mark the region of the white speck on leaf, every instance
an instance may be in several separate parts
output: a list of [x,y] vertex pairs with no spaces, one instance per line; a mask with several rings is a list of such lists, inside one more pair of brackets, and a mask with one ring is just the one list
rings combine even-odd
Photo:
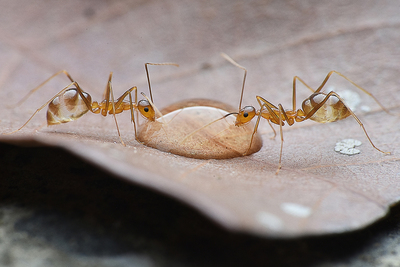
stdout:
[[354,148],[361,145],[362,143],[361,141],[353,139],[345,139],[341,141],[337,143],[336,142],[335,151],[340,153],[342,154],[351,155],[358,154],[362,151],[359,151],[361,150]]
[[281,208],[284,212],[293,216],[305,218],[311,215],[312,209],[309,207],[305,206],[295,203],[282,203],[281,206]]

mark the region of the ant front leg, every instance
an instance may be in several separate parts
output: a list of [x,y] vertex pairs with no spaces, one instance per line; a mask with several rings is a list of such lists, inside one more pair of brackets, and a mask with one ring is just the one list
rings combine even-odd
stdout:
[[[129,94],[129,100],[131,115],[131,120],[134,126],[135,140],[139,142],[137,134],[137,127],[135,119],[134,110],[135,108],[136,113],[137,117],[138,116],[137,107],[137,87],[135,86],[128,90]],[[135,102],[135,107],[133,105],[132,100],[132,96],[131,92],[134,90],[135,92],[135,99],[134,104]],[[122,96],[119,98],[123,99],[124,97]]]
[[[245,154],[244,155],[248,154],[253,142],[254,136],[256,133],[258,129],[261,118],[263,118],[267,120],[274,133],[274,137],[276,136],[276,132],[274,128],[272,126],[270,122],[270,121],[272,117],[274,121],[278,121],[279,119],[277,115],[275,113],[272,108],[277,109],[279,109],[278,108],[260,96],[256,96],[256,98],[260,106],[260,110],[258,111],[257,118],[253,132],[251,137],[249,146]],[[268,111],[268,116],[263,116],[263,112],[266,108]]]
[[[114,106],[115,111],[114,115],[122,112],[126,110],[130,110],[131,120],[134,126],[135,138],[139,143],[139,141],[137,137],[137,128],[134,111],[138,112],[137,111],[137,105],[138,107],[137,98],[137,88],[138,87],[134,86],[123,93],[117,100]],[[132,95],[132,91],[135,91],[135,99],[133,102]],[[127,97],[125,96],[129,96],[129,103],[123,101]],[[114,99],[112,102],[114,103]]]
[[[249,152],[252,146],[253,142],[254,136],[256,133],[258,129],[261,117],[262,117],[262,112],[264,107],[265,106],[260,104],[261,106],[257,116],[257,118],[252,135],[251,136],[251,137],[248,149],[247,150],[243,155],[247,155]],[[272,125],[270,123],[270,125],[272,129]]]

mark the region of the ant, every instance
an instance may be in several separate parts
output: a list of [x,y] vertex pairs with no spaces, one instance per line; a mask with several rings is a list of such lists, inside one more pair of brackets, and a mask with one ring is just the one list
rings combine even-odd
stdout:
[[[41,88],[52,79],[61,74],[65,74],[71,82],[70,84],[65,87],[49,100],[34,112],[32,116],[17,130],[5,134],[12,134],[19,131],[27,125],[39,111],[48,105],[47,116],[47,126],[52,125],[70,122],[76,120],[84,115],[89,111],[95,114],[100,114],[104,116],[113,115],[118,133],[121,143],[125,146],[121,136],[116,117],[115,115],[123,112],[129,110],[131,111],[131,120],[134,124],[135,138],[138,141],[136,123],[134,114],[134,110],[138,111],[146,120],[153,121],[156,119],[156,114],[160,113],[153,104],[148,69],[147,65],[170,65],[179,66],[174,63],[144,63],[148,81],[151,101],[143,92],[142,94],[146,99],[138,101],[137,94],[137,87],[133,86],[123,93],[119,98],[115,100],[111,84],[113,72],[110,73],[106,88],[104,94],[104,100],[100,102],[92,101],[90,94],[82,90],[80,86],[71,76],[67,71],[62,70],[54,74],[49,78],[33,89],[21,100],[16,104],[19,105],[25,101],[35,92]],[[132,92],[135,91],[135,101],[132,100]],[[129,95],[129,101],[124,100]]]
[[[244,70],[244,75],[238,112],[230,113],[224,116],[236,115],[235,126],[242,126],[248,123],[255,117],[257,117],[256,123],[253,132],[249,147],[252,145],[254,135],[257,131],[259,124],[261,118],[267,120],[274,132],[274,138],[277,134],[272,127],[271,123],[279,125],[281,140],[279,163],[276,173],[277,175],[282,166],[283,137],[282,128],[286,123],[290,126],[297,122],[302,122],[309,119],[322,123],[332,122],[344,119],[350,116],[352,116],[362,128],[371,145],[377,150],[385,154],[391,153],[383,151],[374,145],[362,123],[352,110],[348,107],[344,101],[336,92],[332,91],[328,93],[320,92],[333,74],[339,75],[375,100],[375,101],[386,113],[391,114],[372,94],[339,72],[333,70],[329,72],[319,87],[315,90],[308,85],[298,76],[294,76],[293,81],[293,106],[291,110],[285,110],[281,104],[276,106],[260,96],[255,96],[261,108],[257,110],[252,106],[246,106],[241,108],[244,90],[245,81],[247,74],[247,69],[240,65],[227,55],[222,52],[222,56],[232,64]],[[296,109],[296,82],[299,81],[313,92],[310,96],[303,101],[301,109]]]

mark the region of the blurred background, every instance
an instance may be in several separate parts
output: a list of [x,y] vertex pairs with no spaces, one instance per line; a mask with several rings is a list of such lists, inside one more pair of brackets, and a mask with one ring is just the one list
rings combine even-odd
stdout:
[[[291,104],[291,89],[293,76],[297,75],[316,88],[330,70],[340,71],[361,85],[370,90],[389,107],[396,104],[397,96],[386,97],[399,84],[398,69],[398,15],[399,7],[396,1],[378,2],[374,1],[216,1],[23,1],[1,1],[1,90],[10,99],[20,99],[21,94],[18,89],[29,90],[59,70],[65,69],[81,84],[82,88],[100,98],[105,86],[109,72],[114,71],[113,85],[117,96],[133,85],[138,85],[140,91],[148,91],[144,70],[144,62],[177,62],[181,67],[151,67],[151,74],[156,102],[160,107],[181,99],[193,97],[204,97],[223,100],[232,104],[237,103],[242,79],[242,71],[232,66],[220,57],[220,52],[225,52],[249,70],[244,103],[256,104],[255,95],[262,95],[273,103],[282,103],[285,107]],[[309,95],[308,90],[299,89],[299,101]],[[344,80],[333,81],[334,86],[349,85]],[[31,101],[37,103],[44,102],[41,94]],[[58,90],[48,89],[50,97]],[[65,86],[66,81],[61,79],[59,83]]]
[[[260,95],[275,104],[282,103],[285,108],[291,108],[293,76],[299,76],[316,89],[330,70],[337,70],[372,92],[388,108],[396,107],[400,98],[398,93],[400,56],[400,4],[397,0],[377,1],[370,0],[340,1],[302,1],[278,0],[230,1],[226,0],[210,1],[117,1],[98,0],[78,1],[45,0],[31,1],[13,1],[1,0],[0,8],[0,96],[3,100],[1,126],[14,128],[21,125],[17,114],[24,114],[24,119],[69,82],[62,76],[53,80],[17,109],[8,109],[30,90],[58,71],[64,69],[96,100],[101,100],[109,73],[113,71],[113,88],[117,97],[132,86],[138,86],[139,92],[148,90],[144,67],[145,62],[177,62],[181,67],[155,66],[150,68],[155,104],[162,107],[179,100],[196,97],[220,100],[237,106],[244,72],[225,61],[219,54],[223,51],[249,70],[243,104],[257,106],[255,95]],[[275,243],[253,237],[231,235],[202,218],[201,223],[206,238],[202,240],[196,230],[165,234],[172,224],[155,224],[139,235],[142,243],[131,245],[145,257],[132,260],[132,251],[121,250],[122,245],[111,251],[87,253],[79,248],[75,251],[66,237],[55,234],[57,241],[51,242],[52,238],[44,234],[38,236],[31,234],[53,223],[20,223],[19,228],[13,225],[26,211],[11,211],[3,207],[3,238],[0,242],[0,266],[131,266],[220,266],[247,263],[262,266],[271,255],[273,266],[304,266],[310,264],[325,266],[398,266],[400,250],[393,240],[398,240],[399,222],[395,219],[360,234],[341,237],[341,241],[331,237],[314,241],[307,240],[279,241],[278,248],[274,249]],[[334,77],[326,89],[339,91],[350,86],[339,77]],[[15,192],[22,188],[17,187],[3,191],[3,197],[11,194],[13,200],[23,206],[23,195]],[[162,199],[148,204],[159,216],[164,208]],[[376,111],[380,107],[367,96],[360,93],[363,103]],[[96,240],[98,232],[108,232],[97,216],[94,224]],[[300,86],[297,97],[299,105],[311,92]],[[20,240],[29,240],[26,246],[9,241],[21,236],[21,231],[29,234]],[[217,245],[228,246],[225,252],[209,254],[206,248],[216,249]],[[152,237],[151,232],[157,227],[164,236],[161,241]],[[11,249],[28,252],[21,262]],[[44,122],[43,116],[31,123],[33,128]],[[180,204],[174,202],[167,209],[182,210]],[[75,227],[66,226],[66,233],[75,233]],[[198,257],[191,261],[189,256],[204,254],[207,259]],[[194,212],[183,210],[186,220]],[[94,119],[82,118],[81,126]],[[128,219],[121,224],[125,226],[137,219]],[[289,252],[295,255],[291,260],[284,259]],[[55,224],[65,219],[55,215]],[[257,247],[254,258],[250,256],[253,252],[250,248]],[[379,239],[387,237],[387,233],[392,233],[392,239]],[[360,243],[367,243],[367,248],[356,246]],[[230,256],[234,253],[242,262]],[[43,213],[36,217],[43,221]],[[123,220],[122,213],[115,216]],[[222,242],[212,239],[216,235]],[[371,251],[379,246],[384,249]],[[33,188],[41,189],[37,183]],[[318,248],[324,242],[326,247]]]

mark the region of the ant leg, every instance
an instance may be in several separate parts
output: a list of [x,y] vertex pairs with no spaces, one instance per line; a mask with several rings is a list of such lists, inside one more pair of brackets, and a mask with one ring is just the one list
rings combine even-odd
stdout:
[[264,106],[264,105],[259,104],[261,105],[258,116],[257,117],[256,123],[250,140],[249,146],[245,153],[242,155],[247,155],[249,151],[251,148],[253,142],[254,136],[258,129],[261,117],[262,117],[262,113]]
[[313,92],[314,92],[314,89],[313,89],[307,84],[299,77],[298,76],[294,76],[293,81],[293,94],[292,98],[293,106],[293,111],[296,111],[296,83],[297,79],[299,81],[310,90]]
[[[280,103],[278,106],[278,114],[272,110],[271,106],[276,107],[263,98],[257,95],[257,99],[259,103],[262,107],[265,106],[267,108],[269,112],[279,124],[280,130],[281,142],[280,155],[278,168],[276,172],[276,174],[278,174],[282,166],[281,161],[282,163],[283,144],[284,140],[283,137],[283,133],[282,126],[284,125],[284,121],[288,122],[288,125],[292,125],[282,105]],[[260,110],[260,115],[262,111],[262,108]],[[268,121],[272,119],[270,118],[269,117]]]
[[[124,99],[130,94],[131,94],[131,92],[136,90],[137,91],[137,87],[135,86],[133,86],[123,93],[117,100],[115,104],[116,111],[118,109],[119,109],[122,104]],[[132,100],[132,106],[135,109],[137,105],[137,93],[136,94],[136,98],[135,103],[132,99],[132,95],[130,98],[130,100]],[[136,104],[133,104],[134,103]]]
[[276,135],[276,132],[271,123],[270,120],[267,120],[267,121],[269,125],[273,131],[274,132],[274,136],[272,137],[269,138],[271,139],[275,139]]
[[[115,114],[114,95],[112,89],[111,83],[113,72],[110,72],[108,81],[103,95],[105,102],[105,107],[101,109],[101,113],[103,116],[107,116],[108,112],[111,111],[112,111],[113,114]],[[110,105],[110,97],[112,102],[111,108],[109,111]]]
[[88,109],[89,110],[94,113],[92,106],[92,102],[90,97],[90,100],[85,94],[89,95],[89,94],[83,91],[77,82],[74,83],[74,84],[76,87],[77,91],[84,102]]
[[109,76],[109,78],[106,89],[105,94],[105,98],[106,102],[105,109],[102,110],[102,115],[105,116],[106,116],[108,111],[109,111],[110,98],[111,96],[111,105],[112,107],[110,111],[112,110],[112,112],[116,126],[119,137],[120,140],[123,146],[126,146],[122,139],[119,128],[118,123],[116,118],[115,109],[116,111],[114,96],[111,84],[112,75],[113,73],[111,72]]
[[283,146],[284,138],[283,140],[282,120],[282,114],[286,114],[281,104],[279,104],[279,123],[280,129],[281,145],[280,152],[279,163],[278,168],[275,174],[277,175],[282,167],[281,161],[282,163]]
[[68,77],[71,82],[75,82],[74,81],[70,75],[66,70],[62,70],[54,74],[39,85],[27,93],[15,106],[19,106],[24,102],[34,93],[42,87],[48,82],[60,74],[63,73]]
[[[270,114],[277,120],[278,118],[275,113],[275,112],[272,111],[272,108],[277,109],[279,109],[271,103],[260,96],[257,96],[257,100],[260,106],[261,106],[265,105],[269,107],[269,109],[267,108]],[[274,132],[274,136],[269,139],[275,139],[276,135],[276,132],[271,123],[270,119],[267,119],[269,125],[273,131]],[[260,102],[262,101],[263,103]]]
[[139,142],[138,140],[137,133],[137,128],[134,113],[134,107],[132,101],[132,97],[131,90],[135,90],[135,106],[137,106],[137,87],[135,86],[128,90],[129,92],[129,99],[131,115],[131,120],[133,123],[134,124],[135,140]]
[[[245,82],[247,74],[247,69],[239,64],[226,54],[225,53],[221,53],[222,58],[223,57],[232,64],[244,70],[243,85],[242,83],[241,95],[239,105],[239,111],[241,110],[241,106],[243,98]],[[274,139],[276,136],[276,132],[274,128],[272,126],[270,120],[267,120],[270,126],[274,133],[274,136],[270,139]],[[264,99],[264,101],[263,102],[273,108],[278,108]],[[251,147],[252,142],[254,134],[253,135],[251,140],[250,147]],[[260,102],[259,101],[260,106],[262,106]],[[248,151],[248,149],[246,153],[247,155]]]
[[[109,76],[108,84],[107,85],[105,91],[103,95],[105,102],[106,100],[105,106],[106,107],[102,108],[101,113],[103,116],[107,116],[107,112],[109,114],[117,114],[122,112],[122,111],[118,109],[120,108],[126,96],[132,91],[137,89],[136,85],[132,87],[123,93],[117,100],[117,101],[114,100],[114,96],[111,84],[111,81],[113,73],[111,72]],[[135,96],[135,108],[137,105],[137,93]],[[114,108],[113,106],[114,103]]]
[[306,120],[313,116],[325,103],[331,96],[336,96],[341,102],[348,110],[353,117],[361,127],[370,143],[375,149],[385,154],[391,154],[390,152],[386,152],[381,150],[374,145],[367,132],[363,124],[360,120],[355,114],[346,104],[342,98],[336,93],[332,91],[330,92],[329,92],[323,100],[317,105],[305,116],[304,120]]
[[78,89],[79,85],[74,81],[73,82],[69,84],[69,85],[65,87],[53,97],[44,104],[34,112],[32,116],[18,129],[14,131],[7,133],[2,133],[5,135],[11,134],[15,133],[19,131],[23,128],[32,120],[35,115],[45,107],[51,103],[55,98],[61,95],[68,89],[73,85],[75,85]]
[[[279,120],[279,119],[276,114],[272,109],[271,106],[274,108],[276,108],[275,106],[260,96],[256,96],[258,102],[260,106],[260,108],[255,126],[251,138],[249,146],[245,154],[244,155],[248,154],[248,152],[250,149],[251,148],[254,136],[258,129],[260,120],[261,119],[264,108],[264,107],[268,110],[269,114],[275,118],[275,120]],[[264,118],[268,120],[269,124],[273,130],[274,132],[274,138],[276,135],[276,133],[272,126],[270,122],[271,118]]]
[[[133,113],[137,106],[137,87],[135,86],[132,87],[126,91],[119,97],[115,103],[114,102],[113,94],[111,86],[111,80],[110,82],[110,92],[107,92],[108,89],[106,89],[106,94],[111,95],[112,101],[111,100],[112,104],[111,111],[109,105],[108,107],[106,102],[106,111],[108,110],[109,114],[114,114],[114,117],[117,112],[116,110],[120,108],[120,107],[125,102],[123,102],[125,98],[129,95],[129,110],[131,110],[131,121],[133,122],[134,126],[135,135],[135,139],[137,139],[137,134],[136,123],[134,113]],[[131,92],[135,90],[135,104],[133,104],[132,96]],[[122,107],[122,111],[117,111],[119,113],[125,110],[127,110],[123,107]]]
[[148,65],[170,65],[174,66],[179,67],[179,65],[175,63],[172,63],[168,62],[166,63],[145,63],[145,69],[148,82],[149,89],[149,93],[151,101],[152,102],[154,102],[153,99],[151,88],[150,82],[150,78],[148,69]]
[[[279,108],[274,105],[262,97],[260,96],[256,96],[258,102],[260,106],[265,106],[267,109],[271,117],[274,117],[268,119],[274,122],[274,123],[278,123],[279,122],[279,118],[275,111],[277,111]],[[264,103],[261,103],[262,102]]]
[[[150,99],[142,92],[141,93],[146,99],[149,103],[159,118],[161,118],[163,124],[167,124],[165,120],[163,115],[162,114]],[[165,129],[164,128],[163,126],[162,128],[167,137],[168,138],[169,138],[167,133]]]
[[329,72],[324,80],[317,90],[315,91],[316,93],[322,90],[328,80],[331,76],[334,73],[340,76],[345,79],[359,89],[372,98],[386,113],[394,115],[395,114],[390,113],[377,99],[376,97],[371,94],[373,93],[371,93],[357,84],[347,77],[339,72],[333,70]]

